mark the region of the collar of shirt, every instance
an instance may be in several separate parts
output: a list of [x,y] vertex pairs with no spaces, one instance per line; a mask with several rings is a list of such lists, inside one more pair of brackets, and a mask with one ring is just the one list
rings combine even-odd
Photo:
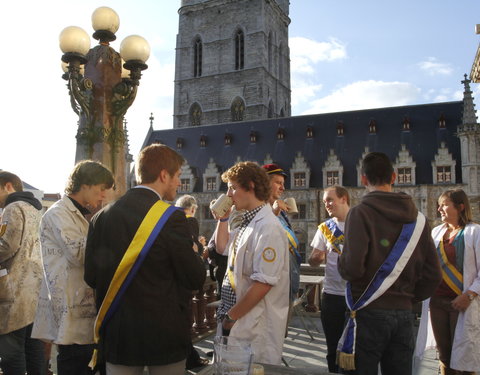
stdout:
[[243,214],[242,218],[242,222],[241,226],[244,227],[248,226],[248,225],[259,211],[266,205],[264,204],[261,205],[249,211],[247,211]]
[[159,198],[160,200],[164,200],[163,199],[159,193],[153,189],[147,186],[142,185],[138,185],[133,188],[142,188],[150,190],[156,194]]
[[85,216],[91,213],[87,208],[83,206],[78,202],[74,199],[69,196],[68,197],[74,205],[80,212],[83,216]]

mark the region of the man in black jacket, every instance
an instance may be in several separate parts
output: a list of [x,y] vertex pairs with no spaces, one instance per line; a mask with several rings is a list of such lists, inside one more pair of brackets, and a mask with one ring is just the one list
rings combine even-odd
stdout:
[[[106,363],[107,374],[130,374],[139,373],[148,365],[150,374],[184,375],[186,352],[190,333],[186,326],[188,298],[182,290],[198,290],[204,282],[206,273],[203,263],[192,249],[193,243],[185,215],[182,210],[175,210],[165,223],[128,287],[119,301],[118,308],[106,323],[102,324],[98,349],[98,360]],[[114,274],[137,231],[152,206],[162,201],[174,201],[180,181],[180,168],[184,161],[182,157],[169,147],[159,144],[154,144],[143,149],[139,155],[136,174],[139,185],[129,190],[124,196],[95,215],[92,220],[88,235],[85,264],[85,280],[96,292],[97,309],[101,307]]]

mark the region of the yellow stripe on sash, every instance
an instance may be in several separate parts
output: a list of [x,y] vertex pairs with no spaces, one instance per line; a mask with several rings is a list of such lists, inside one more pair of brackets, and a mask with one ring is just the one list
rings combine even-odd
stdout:
[[443,265],[448,268],[454,278],[455,277],[463,286],[463,276],[449,261],[446,254],[444,247],[443,240],[440,240],[439,245],[440,254],[442,263],[443,263],[441,268],[442,270],[442,277],[446,284],[458,295],[462,295],[462,290],[458,286],[452,279],[450,275],[445,271]]
[[[142,250],[147,240],[158,222],[170,205],[160,199],[152,206],[143,220],[134,236],[134,237],[125,253],[116,270],[103,301],[96,318],[94,329],[94,342],[98,343],[100,336],[100,329],[105,316],[118,292],[133,266],[138,256]],[[95,353],[89,366],[93,368],[96,364],[96,357],[97,353]]]
[[328,241],[332,246],[332,250],[340,255],[341,255],[342,252],[338,245],[343,243],[344,241],[344,236],[343,234],[337,238],[328,227],[325,222],[318,226],[319,229],[324,235]]

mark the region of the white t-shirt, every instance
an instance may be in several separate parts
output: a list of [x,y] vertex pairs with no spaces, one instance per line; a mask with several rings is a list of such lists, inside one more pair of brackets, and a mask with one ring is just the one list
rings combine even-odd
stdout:
[[[326,258],[325,277],[323,283],[323,289],[325,293],[344,296],[345,294],[346,281],[341,278],[337,268],[338,253],[332,250],[332,245],[328,241],[321,231],[317,229],[316,233],[310,245],[315,249],[326,252]],[[337,223],[338,228],[343,232],[345,226],[345,222],[340,222],[335,218],[332,219]]]

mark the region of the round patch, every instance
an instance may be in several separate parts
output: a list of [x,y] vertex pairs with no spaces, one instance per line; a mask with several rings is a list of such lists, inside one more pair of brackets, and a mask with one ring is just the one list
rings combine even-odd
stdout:
[[271,262],[275,261],[276,257],[276,253],[274,249],[270,247],[268,247],[264,249],[262,255],[263,259],[267,262]]

